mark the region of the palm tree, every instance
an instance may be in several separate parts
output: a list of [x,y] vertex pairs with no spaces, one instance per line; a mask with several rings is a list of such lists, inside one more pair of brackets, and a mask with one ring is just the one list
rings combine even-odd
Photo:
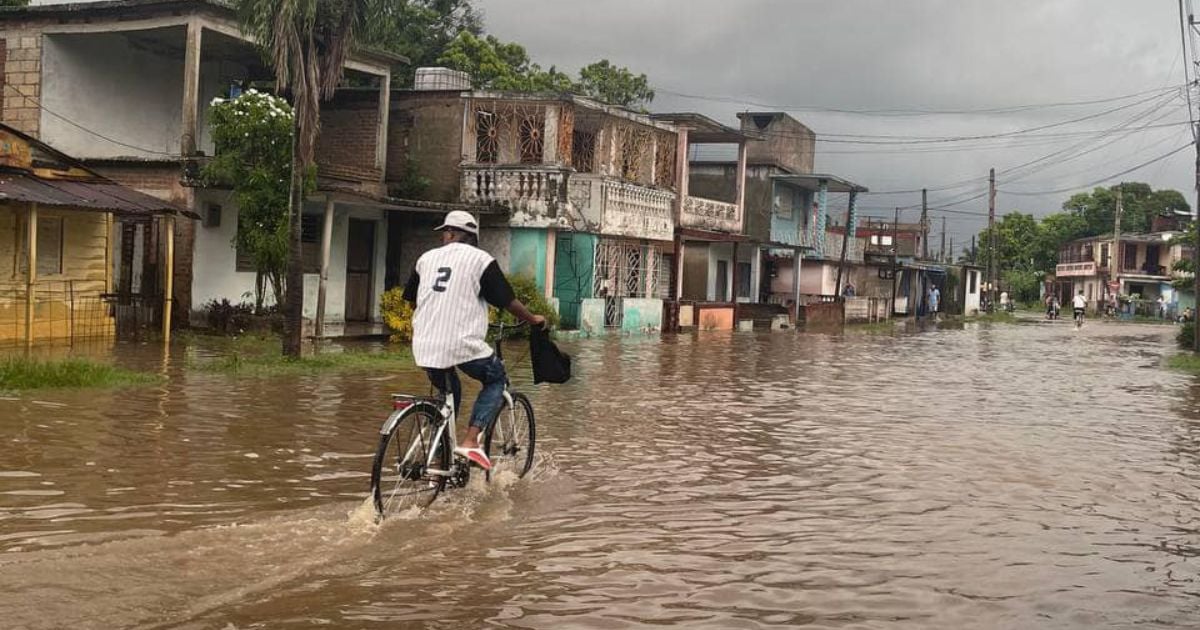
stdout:
[[238,0],[237,7],[243,26],[258,42],[275,70],[277,89],[290,92],[294,110],[291,189],[289,204],[290,231],[284,321],[283,354],[289,357],[297,357],[301,353],[303,294],[303,271],[301,253],[301,221],[305,176],[313,166],[315,146],[320,127],[320,102],[332,97],[343,76],[344,64],[355,43],[357,29],[364,23],[373,0]]

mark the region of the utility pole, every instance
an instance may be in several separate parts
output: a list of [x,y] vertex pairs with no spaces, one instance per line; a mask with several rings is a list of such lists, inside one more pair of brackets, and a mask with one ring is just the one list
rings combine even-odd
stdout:
[[955,262],[953,242],[953,237],[950,237],[949,244],[945,261],[950,264],[954,264]]
[[[1110,281],[1117,281],[1120,270],[1121,248],[1121,224],[1123,212],[1123,184],[1118,184],[1116,188],[1116,198],[1114,224],[1114,235],[1112,251],[1110,253]],[[1104,294],[1109,294],[1109,289],[1106,285]]]
[[922,213],[921,217],[922,235],[922,240],[921,257],[924,261],[928,259],[928,243],[929,229],[927,201],[927,190],[922,188]]
[[[1181,41],[1186,57],[1190,57],[1190,63],[1184,63],[1184,68],[1186,84],[1185,88],[1196,151],[1195,178],[1196,199],[1193,241],[1193,299],[1196,307],[1200,307],[1200,126],[1192,109],[1191,97],[1194,83],[1189,73],[1189,66],[1194,70],[1200,68],[1195,37],[1197,24],[1189,0],[1186,18],[1187,27],[1184,23],[1184,0],[1179,0]],[[1193,351],[1200,354],[1200,335],[1193,333]],[[1200,325],[1196,323],[1196,314],[1200,314],[1200,308],[1193,308],[1193,323],[1194,329]]]
[[946,259],[946,217],[943,217],[941,234],[940,249],[939,260],[945,263]]
[[995,169],[991,167],[989,177],[989,213],[988,217],[989,233],[989,259],[988,264],[989,274],[989,307],[994,310],[996,304],[998,283],[997,246],[998,241],[995,226],[995,201],[996,197],[995,182]]
[[896,312],[895,307],[896,303],[897,285],[898,276],[897,272],[898,260],[898,230],[899,208],[896,208],[893,226],[893,236],[892,249],[893,253],[892,260],[892,281],[891,304],[890,311],[893,316]]
[[972,263],[977,265],[978,262],[977,257],[976,236],[972,234],[971,240],[970,255],[970,259]]

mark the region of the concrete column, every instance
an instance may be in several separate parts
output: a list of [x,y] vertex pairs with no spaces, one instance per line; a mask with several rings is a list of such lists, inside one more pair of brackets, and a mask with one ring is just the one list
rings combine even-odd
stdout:
[[[737,303],[739,295],[739,275],[738,271],[739,259],[739,248],[740,242],[734,241],[732,247],[732,261],[729,272],[731,275],[727,284],[730,292],[729,301]],[[735,320],[736,318],[736,306],[735,308]],[[725,299],[720,297],[717,299]]]
[[35,311],[35,294],[37,275],[37,243],[38,221],[38,207],[36,203],[30,203],[27,208],[27,279],[25,333],[26,348],[32,347],[33,341],[33,327]]
[[825,244],[827,212],[828,180],[821,180],[819,184],[817,215],[815,225],[816,232],[815,237],[815,245],[819,253],[823,255],[825,254],[824,246]]
[[559,160],[558,151],[558,140],[560,117],[559,105],[547,105],[545,109],[543,125],[543,156],[542,163],[548,165],[556,164]]
[[175,253],[174,242],[175,218],[171,215],[166,215],[163,220],[164,224],[163,230],[166,242],[165,247],[165,257],[163,263],[163,276],[164,280],[162,326],[163,342],[165,346],[169,344],[171,327],[174,283],[174,263]]
[[763,248],[756,246],[752,249],[751,270],[751,288],[749,301],[752,303],[760,303],[761,289],[761,284],[762,260]]
[[793,294],[794,298],[795,314],[798,320],[801,291],[801,277],[803,257],[803,251],[797,247],[794,251],[793,264],[794,264],[793,283]]
[[548,228],[546,237],[545,290],[544,294],[548,301],[554,297],[556,257],[556,250],[557,230],[554,228]]
[[184,65],[182,117],[181,155],[185,157],[195,155],[198,147],[199,129],[199,88],[201,49],[201,24],[196,18],[188,21],[187,30]]
[[380,78],[380,94],[379,117],[377,128],[376,165],[382,173],[386,173],[387,163],[387,150],[390,116],[390,85],[391,75],[387,74]]
[[327,295],[327,286],[329,273],[330,257],[335,205],[332,196],[328,194],[324,211],[321,247],[321,269],[319,279],[315,333],[316,338],[320,339],[324,337],[324,330]]
[[848,219],[846,228],[849,240],[848,246],[852,248],[855,241],[858,221],[857,202],[857,192],[851,191],[849,197]]
[[685,242],[681,237],[677,236],[675,240],[675,258],[674,262],[675,292],[674,298],[677,302],[682,299],[683,285],[682,278],[684,266],[684,256]]
[[472,164],[477,162],[477,135],[474,104],[471,99],[467,98],[461,100],[463,109],[462,126],[462,158],[465,163]]
[[690,175],[690,167],[688,159],[688,147],[689,149],[688,130],[685,128],[678,129],[676,152],[677,152],[677,162],[676,166],[677,176],[677,205],[678,213],[676,218],[678,222],[682,209],[685,198],[689,193],[688,179]]
[[744,140],[738,144],[738,157],[736,177],[736,193],[735,202],[737,206],[737,227],[736,231],[740,233],[744,225],[745,213],[745,201],[747,158],[747,144]]

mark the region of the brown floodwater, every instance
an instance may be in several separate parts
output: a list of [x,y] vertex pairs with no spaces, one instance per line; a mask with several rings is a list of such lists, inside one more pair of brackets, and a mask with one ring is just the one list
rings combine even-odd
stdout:
[[567,341],[578,377],[568,385],[529,387],[527,365],[512,369],[538,411],[538,457],[530,477],[452,490],[424,513],[374,524],[366,497],[371,457],[391,392],[428,390],[418,371],[252,379],[189,372],[183,347],[164,364],[154,348],[118,348],[117,360],[170,374],[162,385],[125,390],[30,394],[0,398],[0,628],[624,628],[670,626],[694,628],[1192,628],[1200,619],[1200,381],[1161,369],[1172,348],[1173,328],[1090,323],[1078,332],[1066,323],[958,327],[899,335],[761,333]]

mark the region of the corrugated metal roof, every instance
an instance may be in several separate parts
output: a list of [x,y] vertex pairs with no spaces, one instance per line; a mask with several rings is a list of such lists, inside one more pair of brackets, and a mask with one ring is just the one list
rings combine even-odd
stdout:
[[168,202],[103,179],[88,180],[44,179],[22,170],[0,170],[0,200],[79,209],[130,215],[183,214],[195,218],[199,217]]

